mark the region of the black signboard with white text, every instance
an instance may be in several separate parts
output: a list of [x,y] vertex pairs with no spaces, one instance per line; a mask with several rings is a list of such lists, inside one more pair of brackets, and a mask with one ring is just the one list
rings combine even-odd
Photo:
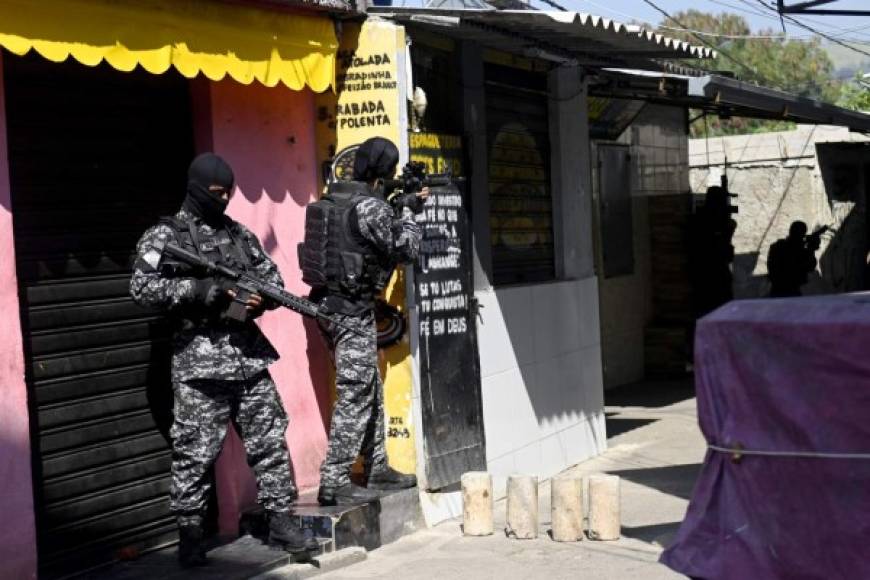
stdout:
[[[471,273],[471,242],[464,183],[457,180],[452,185],[432,188],[424,211],[416,218],[423,231],[420,258],[415,268],[415,289],[417,306],[421,392],[427,483],[428,489],[439,489],[458,482],[463,472],[486,469],[480,390],[480,373],[476,338],[474,298]],[[431,173],[451,172],[457,177],[461,176],[461,139],[455,136],[426,133],[411,133],[411,160],[425,162]]]

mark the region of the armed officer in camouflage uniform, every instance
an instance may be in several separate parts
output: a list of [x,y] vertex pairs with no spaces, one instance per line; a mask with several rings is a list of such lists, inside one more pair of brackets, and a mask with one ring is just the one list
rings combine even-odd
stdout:
[[[407,195],[396,211],[384,198],[384,180],[395,176],[399,153],[395,145],[386,139],[374,138],[362,144],[356,153],[353,181],[332,183],[323,199],[309,206],[306,217],[306,239],[300,251],[303,279],[314,287],[310,298],[346,325],[359,330],[361,335],[321,322],[321,329],[333,354],[336,371],[337,400],[332,418],[327,455],[321,467],[321,479],[318,500],[323,505],[350,504],[375,499],[379,495],[374,490],[411,488],[416,485],[416,477],[393,470],[387,463],[383,403],[383,386],[379,374],[377,350],[377,332],[374,313],[375,299],[385,286],[398,263],[414,261],[419,251],[421,232],[413,214],[420,211],[429,190]],[[359,454],[363,455],[368,489],[356,485],[349,480],[352,466]]]
[[301,552],[318,549],[315,539],[306,537],[290,518],[289,510],[298,493],[290,471],[290,462],[285,439],[287,416],[267,367],[278,359],[277,352],[252,320],[273,306],[254,294],[247,301],[248,321],[239,323],[226,317],[226,309],[236,295],[230,282],[186,269],[161,256],[160,249],[167,241],[233,267],[251,270],[267,282],[284,286],[277,268],[252,232],[223,214],[233,192],[234,176],[228,164],[218,156],[208,153],[196,157],[189,169],[187,195],[179,212],[146,231],[139,242],[130,289],[133,299],[140,305],[162,309],[179,324],[173,340],[172,375],[174,394],[174,422],[171,429],[172,449],[171,511],[176,514],[180,533],[179,557],[183,566],[205,565],[202,523],[210,487],[209,472],[221,449],[230,421],[236,426],[257,479],[259,501],[267,512],[271,541],[282,544],[290,551]]

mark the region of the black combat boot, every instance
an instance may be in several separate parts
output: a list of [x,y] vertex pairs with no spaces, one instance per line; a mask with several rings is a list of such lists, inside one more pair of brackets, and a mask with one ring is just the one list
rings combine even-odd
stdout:
[[203,566],[207,564],[205,548],[203,541],[203,531],[201,525],[191,524],[179,525],[179,543],[178,554],[180,565],[185,568],[190,567]]
[[376,492],[357,485],[352,483],[348,483],[338,487],[326,487],[321,485],[318,495],[318,501],[322,506],[345,505],[357,505],[370,502],[379,499],[380,495]]
[[417,479],[415,475],[411,474],[405,474],[397,471],[390,467],[388,467],[371,474],[368,479],[367,488],[375,490],[398,490],[411,488],[417,486]]
[[308,552],[309,553],[315,553],[319,550],[320,546],[316,539],[310,536],[306,536],[301,528],[294,522],[289,513],[285,512],[268,512],[269,538],[269,543],[281,546],[289,552],[294,553]]

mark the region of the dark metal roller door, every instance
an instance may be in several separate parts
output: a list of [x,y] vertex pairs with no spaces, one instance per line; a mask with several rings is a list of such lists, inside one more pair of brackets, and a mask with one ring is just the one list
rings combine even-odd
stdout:
[[493,270],[493,280],[496,285],[545,281],[555,278],[552,208],[550,181],[550,153],[547,84],[545,75],[490,64],[486,66],[486,111],[489,160],[490,218]]
[[166,326],[159,317],[134,305],[127,293],[135,243],[142,232],[160,216],[175,212],[185,181],[185,170],[193,148],[187,81],[171,74],[121,73],[104,66],[93,68],[4,55],[10,171],[17,261],[31,406],[40,577],[57,577],[114,559],[121,548],[147,549],[171,540],[174,526],[168,510],[170,455],[167,436],[171,405]]

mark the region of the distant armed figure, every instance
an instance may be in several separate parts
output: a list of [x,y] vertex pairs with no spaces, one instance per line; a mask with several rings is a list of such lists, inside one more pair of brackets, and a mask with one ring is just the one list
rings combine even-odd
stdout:
[[770,248],[767,262],[769,279],[771,283],[770,297],[794,297],[802,295],[801,286],[807,283],[809,273],[815,269],[817,264],[815,253],[819,248],[821,243],[821,235],[828,229],[826,226],[818,229],[811,234],[807,235],[808,228],[806,223],[799,221],[794,221],[790,226],[788,236],[775,242]]

